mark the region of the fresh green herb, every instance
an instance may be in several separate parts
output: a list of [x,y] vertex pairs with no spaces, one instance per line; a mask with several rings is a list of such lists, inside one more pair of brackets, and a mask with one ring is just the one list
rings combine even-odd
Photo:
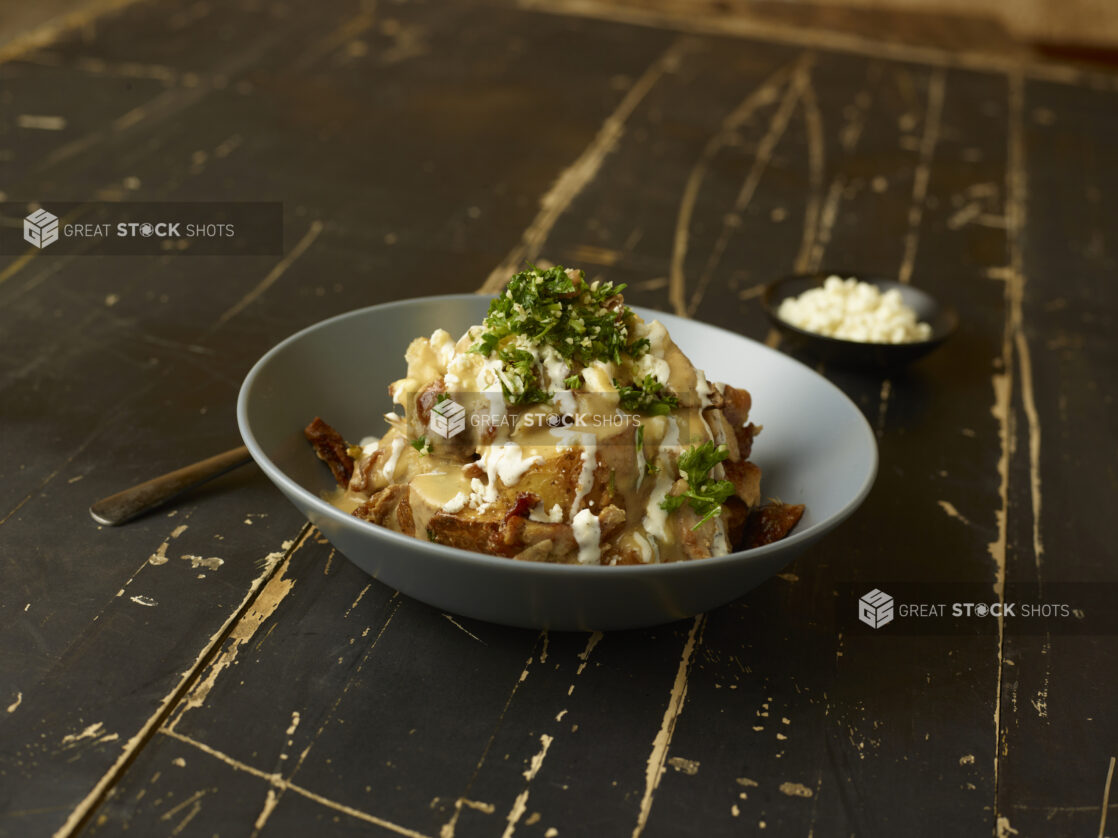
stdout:
[[572,276],[560,265],[544,271],[531,265],[529,270],[513,275],[501,296],[491,302],[481,333],[471,350],[488,357],[521,336],[530,342],[550,345],[565,360],[585,365],[597,360],[621,363],[623,353],[637,358],[649,348],[647,339],[629,339],[637,318],[620,296],[626,285],[615,286],[610,282],[587,283],[582,272]]
[[510,404],[530,405],[551,401],[551,394],[541,386],[539,369],[535,357],[528,351],[514,347],[498,350],[498,357],[505,365],[500,377],[505,398]]
[[[645,430],[643,425],[638,425],[636,433],[636,449],[638,456],[642,456],[643,452],[644,432]],[[644,463],[644,471],[646,475],[652,475],[660,472],[660,466],[656,463],[646,460]]]
[[564,385],[566,389],[571,390],[577,389],[581,384],[581,374],[577,373],[570,376],[564,380]]
[[412,447],[416,449],[419,452],[420,456],[425,456],[431,452],[431,445],[425,436],[421,436],[410,443]]
[[661,507],[670,513],[679,508],[686,499],[697,514],[702,516],[692,529],[697,529],[710,519],[721,514],[721,504],[734,494],[733,484],[727,480],[713,480],[710,475],[711,469],[728,457],[729,451],[725,445],[716,446],[709,440],[698,446],[693,446],[679,456],[679,473],[687,479],[688,489],[680,495],[666,497],[661,503]]
[[635,382],[631,385],[620,385],[616,380],[614,384],[618,389],[620,400],[620,406],[626,411],[643,413],[653,415],[667,415],[680,404],[678,398],[667,391],[665,385],[661,384],[655,376],[648,374],[642,382]]
[[436,404],[440,404],[444,401],[450,400],[450,397],[445,393],[439,393],[436,398]]

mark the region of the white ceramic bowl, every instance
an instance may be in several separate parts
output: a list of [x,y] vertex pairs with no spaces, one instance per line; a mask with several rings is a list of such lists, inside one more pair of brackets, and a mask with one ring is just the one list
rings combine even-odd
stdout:
[[533,563],[479,554],[414,539],[346,515],[322,499],[319,493],[334,486],[329,470],[317,459],[301,431],[317,414],[351,440],[384,432],[383,414],[392,409],[386,385],[406,373],[403,354],[410,340],[442,327],[456,336],[483,319],[490,298],[468,294],[400,301],[351,312],[307,328],[274,347],[254,366],[243,383],[238,400],[238,424],[256,463],[337,549],[374,578],[432,606],[461,615],[516,626],[565,630],[603,630],[642,627],[684,618],[730,602],[768,578],[851,515],[868,494],[876,474],[877,452],[874,436],[862,413],[839,389],[807,367],[748,338],[701,323],[637,308],[642,318],[660,320],[683,351],[709,378],[749,390],[753,397],[752,421],[765,427],[754,446],[752,460],[763,469],[763,495],[806,505],[805,515],[788,539],[723,557],[658,565],[605,567]]

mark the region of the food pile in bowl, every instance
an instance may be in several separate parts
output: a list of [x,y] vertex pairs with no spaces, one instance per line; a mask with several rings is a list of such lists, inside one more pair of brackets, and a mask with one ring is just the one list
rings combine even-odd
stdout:
[[899,289],[890,289],[883,292],[874,285],[852,277],[845,279],[831,274],[820,287],[807,290],[798,296],[785,298],[776,311],[780,319],[798,328],[827,337],[871,343],[897,344],[927,341],[932,337],[932,328],[928,323],[919,321],[913,308],[905,304]]
[[351,444],[319,417],[306,427],[305,436],[334,474],[339,487],[328,500],[358,518],[424,540],[482,553],[531,561],[594,565],[626,565],[675,562],[723,555],[783,539],[799,522],[805,507],[762,500],[760,469],[748,460],[760,427],[750,422],[751,396],[746,390],[706,380],[671,339],[660,321],[643,322],[623,301],[624,285],[587,281],[581,271],[558,267],[518,272],[490,306],[486,317],[457,340],[443,329],[412,341],[406,352],[407,376],[388,385],[393,400],[404,412],[387,414],[388,432]]

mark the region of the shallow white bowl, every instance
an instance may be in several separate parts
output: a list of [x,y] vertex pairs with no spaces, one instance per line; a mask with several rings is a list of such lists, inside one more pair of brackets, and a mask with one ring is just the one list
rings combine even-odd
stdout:
[[319,495],[335,483],[304,438],[301,430],[317,414],[351,440],[385,431],[383,414],[392,409],[386,385],[405,374],[404,351],[412,338],[443,328],[457,337],[484,317],[490,298],[466,294],[401,301],[359,310],[321,322],[286,339],[258,361],[243,382],[238,401],[238,424],[253,458],[273,482],[344,555],[376,579],[437,608],[462,615],[515,626],[569,630],[629,629],[681,619],[730,602],[771,576],[853,513],[871,489],[878,465],[875,437],[859,409],[836,387],[803,364],[747,338],[705,324],[637,308],[643,319],[660,319],[678,345],[709,378],[748,389],[753,397],[752,421],[765,427],[754,446],[752,460],[763,469],[763,495],[806,506],[804,517],[789,537],[774,544],[722,557],[660,565],[605,567],[532,563],[479,554],[421,541],[353,518],[325,502]]

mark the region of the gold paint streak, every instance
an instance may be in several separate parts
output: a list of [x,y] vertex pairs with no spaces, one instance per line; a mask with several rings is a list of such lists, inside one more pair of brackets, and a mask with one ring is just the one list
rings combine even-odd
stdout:
[[657,290],[668,286],[669,282],[668,277],[656,277],[651,279],[630,284],[630,287],[636,290]]
[[1041,429],[1036,403],[1030,351],[1024,331],[1023,301],[1026,278],[1024,274],[1022,245],[1027,215],[1027,181],[1023,129],[1024,94],[1022,77],[1016,75],[1010,79],[1011,116],[1009,132],[1007,200],[1006,213],[1010,261],[1010,279],[1006,288],[1010,291],[1010,314],[1019,369],[1022,400],[1028,429],[1030,485],[1032,507],[1034,560],[1039,574],[1044,549],[1041,534],[1042,488],[1040,469]]
[[978,218],[982,213],[982,206],[980,202],[973,201],[964,205],[947,219],[947,224],[948,228],[954,231],[960,229],[972,221]]
[[[228,638],[226,647],[210,666],[207,675],[194,686],[184,699],[175,717],[174,725],[189,711],[202,706],[221,673],[234,662],[241,648],[248,643],[263,623],[269,619],[293,588],[296,580],[285,576],[295,551],[291,550],[284,558],[278,570],[266,583],[245,614],[234,627]],[[299,546],[305,541],[305,535]]]
[[540,737],[541,747],[540,751],[532,757],[529,767],[522,774],[529,783],[534,779],[541,767],[547,752],[554,738],[543,733]]
[[494,813],[496,807],[492,804],[481,801],[472,800],[464,798],[459,798],[460,802],[461,803],[456,805],[464,805],[475,810],[488,814]]
[[216,323],[209,329],[211,333],[219,328],[246,308],[268,290],[312,244],[321,232],[324,226],[320,220],[314,220],[310,225],[307,231],[286,256],[282,258],[263,280],[239,301],[219,317]]
[[1098,835],[1098,838],[1105,838],[1105,831],[1109,801],[1109,797],[1116,759],[1113,755],[1110,759],[1107,775],[1104,787],[1104,792],[1101,807],[1100,823]]
[[711,137],[688,177],[677,218],[669,276],[669,299],[676,314],[685,318],[697,307],[711,274],[721,257],[731,235],[731,227],[724,214],[719,234],[690,303],[684,299],[685,281],[684,271],[688,249],[690,224],[701,186],[710,164],[721,149],[736,136],[736,132],[758,107],[773,102],[786,74],[795,73],[795,80],[788,87],[760,143],[752,165],[736,197],[729,217],[738,218],[750,201],[775,148],[787,127],[796,104],[804,89],[809,56],[803,55],[796,61],[793,68],[783,67],[744,98],[740,104],[727,116],[718,132]]
[[813,233],[814,241],[806,238],[808,230],[805,224],[805,239],[801,247],[801,254],[797,257],[795,268],[797,273],[813,273],[819,270],[823,255],[829,242],[838,213],[838,208],[846,182],[845,175],[839,174],[831,183],[819,214],[819,220]]
[[[70,838],[89,813],[99,802],[108,787],[119,778],[121,770],[126,763],[158,727],[171,707],[179,698],[190,681],[196,676],[198,668],[209,655],[230,625],[236,621],[245,605],[250,601],[263,581],[273,569],[273,563],[259,576],[254,579],[240,605],[233,611],[228,619],[204,646],[196,660],[184,673],[177,686],[161,699],[158,707],[142,726],[139,731],[124,744],[117,759],[101,777],[87,795],[71,812],[62,826],[53,834],[52,838]],[[286,548],[292,553],[299,548],[312,529],[306,524],[303,533],[293,549],[289,542]]]
[[333,51],[353,40],[372,27],[374,20],[375,2],[368,2],[368,7],[315,43],[292,65],[292,69],[300,72],[308,70],[319,60]]
[[93,0],[80,9],[61,16],[37,27],[15,38],[0,48],[0,63],[20,59],[28,53],[46,47],[68,32],[90,26],[96,19],[109,13],[122,10],[137,0]]
[[594,138],[578,159],[562,172],[548,191],[542,196],[537,216],[524,232],[520,241],[491,273],[480,289],[480,293],[495,293],[503,287],[510,275],[521,269],[525,262],[536,259],[558,219],[571,203],[597,175],[605,159],[616,147],[625,130],[626,122],[650,91],[664,75],[676,69],[685,53],[693,47],[691,39],[681,38],[673,42],[657,60],[651,64],[625,95],[617,107],[604,122]]
[[876,425],[876,434],[879,438],[883,436],[889,401],[891,396],[891,379],[887,378],[883,380],[879,396],[879,404],[878,415]]
[[[794,262],[797,272],[803,272],[814,243],[820,240],[821,206],[822,185],[825,163],[825,145],[822,118],[811,79],[810,69],[805,69],[801,100],[805,122],[808,155],[809,185],[808,199],[805,206],[803,230],[800,251]],[[836,213],[832,212],[831,225],[827,228],[826,236],[829,240],[830,230]],[[820,259],[825,244],[820,244]]]
[[343,616],[343,620],[348,617],[352,611],[358,604],[371,587],[371,581],[361,590],[351,605],[346,611]]
[[160,732],[194,748],[220,761],[229,767],[267,781],[279,791],[291,791],[328,808],[409,838],[428,838],[423,834],[327,798],[285,779],[277,773],[271,773],[260,770],[202,742],[168,729],[164,728]]
[[38,249],[30,249],[12,262],[0,272],[0,285],[2,283],[17,273],[41,251]]
[[580,661],[576,673],[576,677],[582,674],[588,662],[590,655],[603,636],[603,632],[595,631],[590,636],[586,646],[582,652],[577,655]]
[[[1007,532],[1009,511],[1008,492],[1009,461],[1012,454],[1015,436],[1012,410],[1013,356],[1017,333],[1021,326],[1021,299],[1023,279],[1018,235],[1023,231],[1018,228],[1015,235],[1007,236],[1011,262],[1004,277],[1006,309],[1000,372],[992,377],[995,392],[994,415],[998,419],[1001,450],[998,463],[1000,508],[996,513],[998,536],[988,547],[996,565],[994,588],[1000,602],[1004,604],[1005,590]],[[1013,206],[1024,201],[1024,155],[1023,142],[1024,80],[1019,71],[1010,75],[1008,83],[1007,214],[1023,222],[1024,206]],[[995,744],[993,769],[994,791],[993,809],[999,829],[1003,818],[999,816],[999,789],[1001,746],[1001,707],[1004,660],[1004,617],[998,613],[998,650],[994,715]]]
[[[838,210],[847,181],[845,174],[841,172],[832,180],[821,206],[819,200],[825,161],[822,117],[810,83],[804,95],[804,109],[808,143],[811,187],[809,205],[805,212],[805,222],[800,251],[795,260],[795,270],[799,273],[813,273],[819,270],[837,220]],[[867,91],[863,90],[854,96],[852,106],[857,116],[843,131],[841,141],[846,154],[852,153],[857,146],[868,109],[873,100]],[[856,130],[849,130],[851,126],[856,126]]]
[[671,765],[675,770],[691,776],[697,774],[701,763],[697,760],[692,760],[682,757],[672,757],[667,760],[667,764]]
[[[349,679],[335,698],[334,702],[307,746],[303,749],[290,772],[292,777],[298,773],[310,751],[334,716],[337,709],[355,681],[355,677]],[[364,664],[386,631],[400,606],[399,594],[395,591],[388,601],[391,609],[373,640],[369,645],[361,662],[356,668],[355,673],[360,672]],[[284,734],[289,737],[295,733],[301,719],[299,711],[293,711],[291,723]],[[279,788],[273,808],[277,805],[288,787],[286,785]],[[254,831],[255,836],[269,815],[261,814],[263,821]],[[291,740],[287,740],[287,745],[291,745]],[[282,752],[286,753],[286,745]]]
[[[38,248],[31,248],[11,263],[0,273],[0,285],[24,268],[29,262],[43,251]],[[69,213],[59,219],[59,225],[63,226],[72,222],[83,215],[88,211],[88,206],[81,206],[74,209]],[[1,525],[11,514],[0,521]],[[29,496],[24,502],[31,497]]]
[[908,217],[908,229],[905,240],[904,253],[898,276],[900,283],[909,283],[912,275],[919,236],[919,230],[926,198],[932,160],[939,135],[946,85],[946,71],[941,68],[933,71],[929,79],[927,105],[924,123],[924,129],[919,149],[919,161],[915,170],[912,196]]
[[265,802],[253,825],[253,835],[257,834],[266,824],[271,815],[278,803],[279,799],[275,789],[269,788],[266,793]]
[[80,733],[74,734],[68,734],[63,737],[60,744],[64,746],[72,745],[84,739],[100,737],[104,732],[104,727],[103,722],[98,722],[84,728]]
[[[506,714],[521,684],[526,680],[529,669],[534,660],[535,645],[540,645],[542,640],[543,652],[540,659],[542,663],[545,658],[548,641],[548,633],[546,629],[540,632],[522,671],[513,685],[497,719],[492,732],[476,764],[465,791],[468,794],[483,766]],[[451,817],[440,829],[440,838],[454,838],[457,822],[461,813],[461,806],[456,803],[455,810]],[[466,799],[464,794],[460,799]]]
[[398,825],[386,820],[337,802],[290,782],[284,782],[284,788],[322,805],[357,819],[377,826],[408,838],[428,838],[424,834],[412,829]]
[[208,789],[202,789],[161,815],[161,820],[170,820],[180,811],[187,806],[197,801],[207,793]]
[[158,732],[184,744],[189,745],[222,762],[231,768],[268,781],[274,784],[283,782],[281,775],[263,771],[238,760],[206,744],[168,728],[163,728]]
[[625,255],[620,251],[590,245],[580,244],[575,247],[572,252],[572,260],[575,264],[590,263],[610,267],[616,264]]
[[736,137],[738,129],[754,112],[757,108],[771,103],[776,100],[778,89],[793,68],[783,67],[767,79],[753,91],[726,117],[718,133],[711,137],[691,172],[684,190],[675,230],[671,272],[668,282],[673,304],[678,311],[684,308],[683,293],[684,282],[683,268],[687,253],[689,229],[698,193],[710,162],[721,148]]
[[945,500],[939,500],[938,504],[948,516],[957,520],[958,520],[969,527],[971,523],[968,518],[959,512],[953,504]]
[[211,790],[216,791],[216,787],[212,789],[201,789],[193,795],[163,814],[160,819],[164,821],[169,821],[180,811],[187,806],[192,807],[186,815],[175,827],[170,834],[172,837],[180,834],[190,822],[201,810],[201,798]]
[[688,678],[692,660],[697,646],[701,644],[702,630],[705,625],[706,616],[702,614],[695,617],[683,649],[661,726],[653,741],[653,746],[647,761],[646,774],[646,784],[632,838],[639,838],[645,828],[652,806],[655,792],[663,774],[669,746],[686,698]]
[[1022,69],[1031,78],[1072,85],[1089,85],[1103,89],[1118,89],[1118,80],[1110,73],[1086,70],[1073,65],[1018,55],[907,44],[896,40],[878,40],[871,37],[825,29],[747,18],[740,15],[704,16],[698,13],[675,13],[595,0],[517,0],[521,8],[549,14],[592,18],[694,33],[737,37],[906,62],[916,62],[944,68],[958,67],[982,71],[1006,73]]
[[527,802],[530,792],[530,785],[541,767],[550,746],[554,738],[546,734],[540,734],[541,749],[531,758],[529,766],[523,773],[526,781],[525,787],[517,797],[507,817],[507,826],[501,838],[512,838],[517,824],[527,808]]
[[483,645],[487,645],[476,635],[471,632],[463,626],[451,615],[447,613],[443,613],[443,615],[446,619],[460,630],[475,640]]

